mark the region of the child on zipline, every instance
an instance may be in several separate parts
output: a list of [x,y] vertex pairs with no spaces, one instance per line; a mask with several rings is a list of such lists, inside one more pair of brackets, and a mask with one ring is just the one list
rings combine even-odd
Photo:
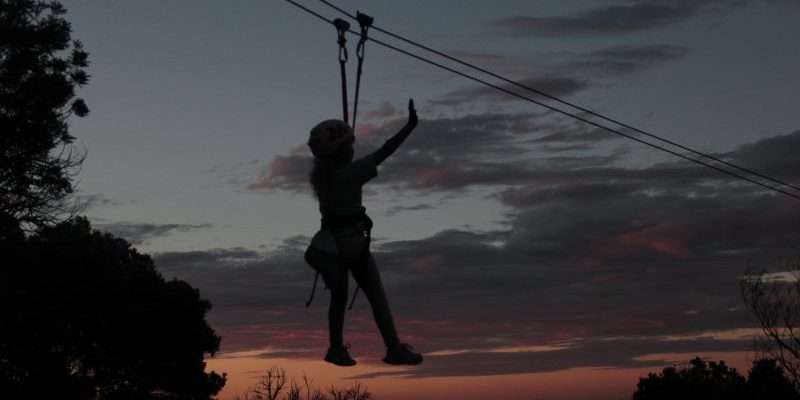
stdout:
[[327,120],[320,123],[311,130],[308,144],[314,157],[314,163],[310,179],[322,216],[322,228],[314,237],[305,258],[322,276],[331,293],[331,300],[328,314],[330,342],[325,361],[342,366],[351,366],[357,363],[349,354],[343,340],[343,326],[348,294],[348,271],[350,271],[370,302],[374,318],[387,348],[383,361],[390,364],[416,365],[422,362],[422,355],[414,352],[410,345],[400,342],[377,267],[369,248],[372,222],[362,204],[362,185],[377,176],[377,167],[397,149],[415,128],[418,122],[413,100],[409,100],[409,115],[407,124],[377,150],[353,162],[354,151],[353,144],[355,139],[353,129],[342,120]]

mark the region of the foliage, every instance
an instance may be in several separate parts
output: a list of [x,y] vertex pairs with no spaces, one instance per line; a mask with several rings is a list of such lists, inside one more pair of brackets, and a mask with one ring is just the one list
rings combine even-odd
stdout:
[[166,281],[156,270],[151,258],[135,251],[126,241],[92,230],[86,219],[78,218],[58,223],[71,213],[67,201],[73,190],[72,179],[84,157],[73,150],[74,137],[69,133],[69,117],[85,117],[89,111],[84,101],[76,96],[76,89],[88,83],[88,55],[80,42],[71,38],[71,25],[64,17],[66,10],[58,1],[20,0],[0,0],[0,256],[0,386],[4,398],[146,399],[207,399],[219,392],[225,382],[225,375],[205,372],[204,354],[218,351],[220,340],[204,319],[211,303],[200,298],[198,291],[180,280]]
[[759,359],[755,361],[747,379],[721,361],[717,363],[712,361],[707,362],[695,357],[686,368],[665,367],[660,374],[649,373],[647,377],[640,379],[633,397],[634,400],[670,400],[674,399],[697,400],[800,400],[799,396],[789,379],[784,375],[784,371],[771,359]]
[[73,151],[72,145],[74,137],[69,134],[68,118],[73,114],[83,118],[89,111],[84,101],[76,96],[76,88],[88,83],[89,77],[85,69],[88,65],[88,55],[80,41],[72,40],[70,23],[63,18],[66,11],[62,5],[55,1],[50,2],[27,0],[0,0],[0,214],[5,214],[27,227],[38,227],[55,222],[67,210],[66,199],[73,190],[72,177],[83,160],[83,155]]
[[353,383],[350,387],[345,389],[332,386],[324,394],[319,388],[315,388],[311,379],[303,375],[303,388],[293,379],[288,382],[285,370],[278,367],[272,367],[261,376],[257,384],[247,393],[235,399],[240,400],[304,400],[348,400],[369,400],[373,398],[365,386],[358,382]]
[[800,388],[800,324],[800,257],[784,260],[781,275],[768,274],[764,271],[753,273],[747,273],[740,283],[741,292],[745,303],[758,321],[764,334],[764,338],[759,343],[761,349],[768,356],[776,359],[783,369],[791,376],[796,387]]
[[225,383],[224,375],[205,372],[204,354],[218,351],[220,340],[204,319],[211,303],[200,298],[197,290],[180,280],[167,281],[157,272],[151,258],[136,251],[124,240],[92,230],[87,219],[78,218],[40,231],[27,239],[23,236],[0,241],[0,253],[5,258],[0,269],[0,387],[9,398],[136,398],[207,399],[218,392]]

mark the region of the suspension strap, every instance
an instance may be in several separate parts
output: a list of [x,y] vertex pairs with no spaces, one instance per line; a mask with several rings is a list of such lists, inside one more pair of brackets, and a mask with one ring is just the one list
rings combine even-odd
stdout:
[[356,83],[353,108],[353,118],[352,127],[355,132],[356,121],[360,90],[360,84],[361,80],[363,63],[365,54],[365,45],[368,39],[368,31],[374,22],[374,18],[366,14],[357,11],[357,16],[356,18],[360,26],[360,38],[356,50],[357,60],[358,58]]
[[309,298],[306,303],[306,308],[310,307],[311,303],[312,303],[317,285],[318,280],[320,273],[321,272],[317,271],[314,280],[311,293]]
[[348,53],[346,45],[346,33],[350,28],[350,24],[342,19],[338,18],[334,21],[334,25],[337,31],[337,42],[339,46],[338,59],[339,59],[341,78],[342,95],[343,119],[347,124],[349,119],[348,106],[347,81],[345,64],[348,60]]

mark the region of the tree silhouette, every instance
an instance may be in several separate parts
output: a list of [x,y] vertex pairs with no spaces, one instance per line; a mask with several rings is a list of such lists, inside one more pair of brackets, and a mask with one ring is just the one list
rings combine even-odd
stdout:
[[712,361],[706,362],[696,357],[685,368],[665,367],[660,374],[649,373],[646,378],[641,378],[633,395],[633,400],[671,400],[675,399],[696,400],[794,400],[800,399],[791,382],[773,359],[756,359],[747,379],[721,361],[717,363]]
[[0,241],[0,253],[4,258],[0,272],[0,391],[9,398],[208,399],[219,391],[225,383],[224,375],[205,372],[204,354],[218,351],[220,340],[204,319],[211,303],[200,298],[198,291],[182,281],[164,279],[156,270],[151,258],[136,251],[124,240],[92,230],[87,219],[78,218],[43,230],[29,238],[19,237]]
[[754,273],[748,272],[740,282],[741,293],[745,303],[757,319],[765,336],[759,345],[769,357],[775,358],[785,371],[791,376],[796,387],[800,389],[800,320],[800,258],[786,259],[783,266],[784,277],[780,278],[769,275],[764,271]]
[[76,97],[75,88],[85,85],[89,78],[85,70],[88,64],[88,55],[79,41],[72,41],[70,24],[63,17],[66,11],[57,1],[1,0],[0,5],[0,215],[9,216],[27,228],[36,227],[55,222],[66,209],[66,198],[73,191],[71,178],[84,157],[73,152],[71,144],[75,138],[69,134],[67,120],[72,114],[82,117],[89,113],[85,101]]
[[787,399],[798,400],[800,397],[792,381],[786,375],[775,359],[763,358],[755,361],[748,377],[749,392],[752,399],[774,399],[778,400]]
[[722,361],[718,363],[712,362],[707,363],[699,358],[691,360],[689,368],[680,368],[670,367],[664,368],[660,374],[648,374],[648,378],[641,378],[637,386],[637,390],[633,395],[634,400],[699,399],[730,400],[741,399],[740,395],[746,387],[746,380],[734,369],[730,368]]

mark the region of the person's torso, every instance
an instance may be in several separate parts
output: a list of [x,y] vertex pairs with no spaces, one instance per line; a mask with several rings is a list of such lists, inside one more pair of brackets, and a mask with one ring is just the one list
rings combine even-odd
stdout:
[[346,216],[351,215],[361,214],[363,210],[362,197],[362,185],[349,184],[346,182],[335,182],[330,191],[319,197],[319,209],[321,214],[328,215]]
[[325,192],[320,194],[319,200],[319,205],[320,211],[323,215],[327,214],[345,216],[363,213],[362,192],[362,188],[365,183],[378,174],[373,156],[369,155],[346,165],[336,170],[332,177],[331,185]]

